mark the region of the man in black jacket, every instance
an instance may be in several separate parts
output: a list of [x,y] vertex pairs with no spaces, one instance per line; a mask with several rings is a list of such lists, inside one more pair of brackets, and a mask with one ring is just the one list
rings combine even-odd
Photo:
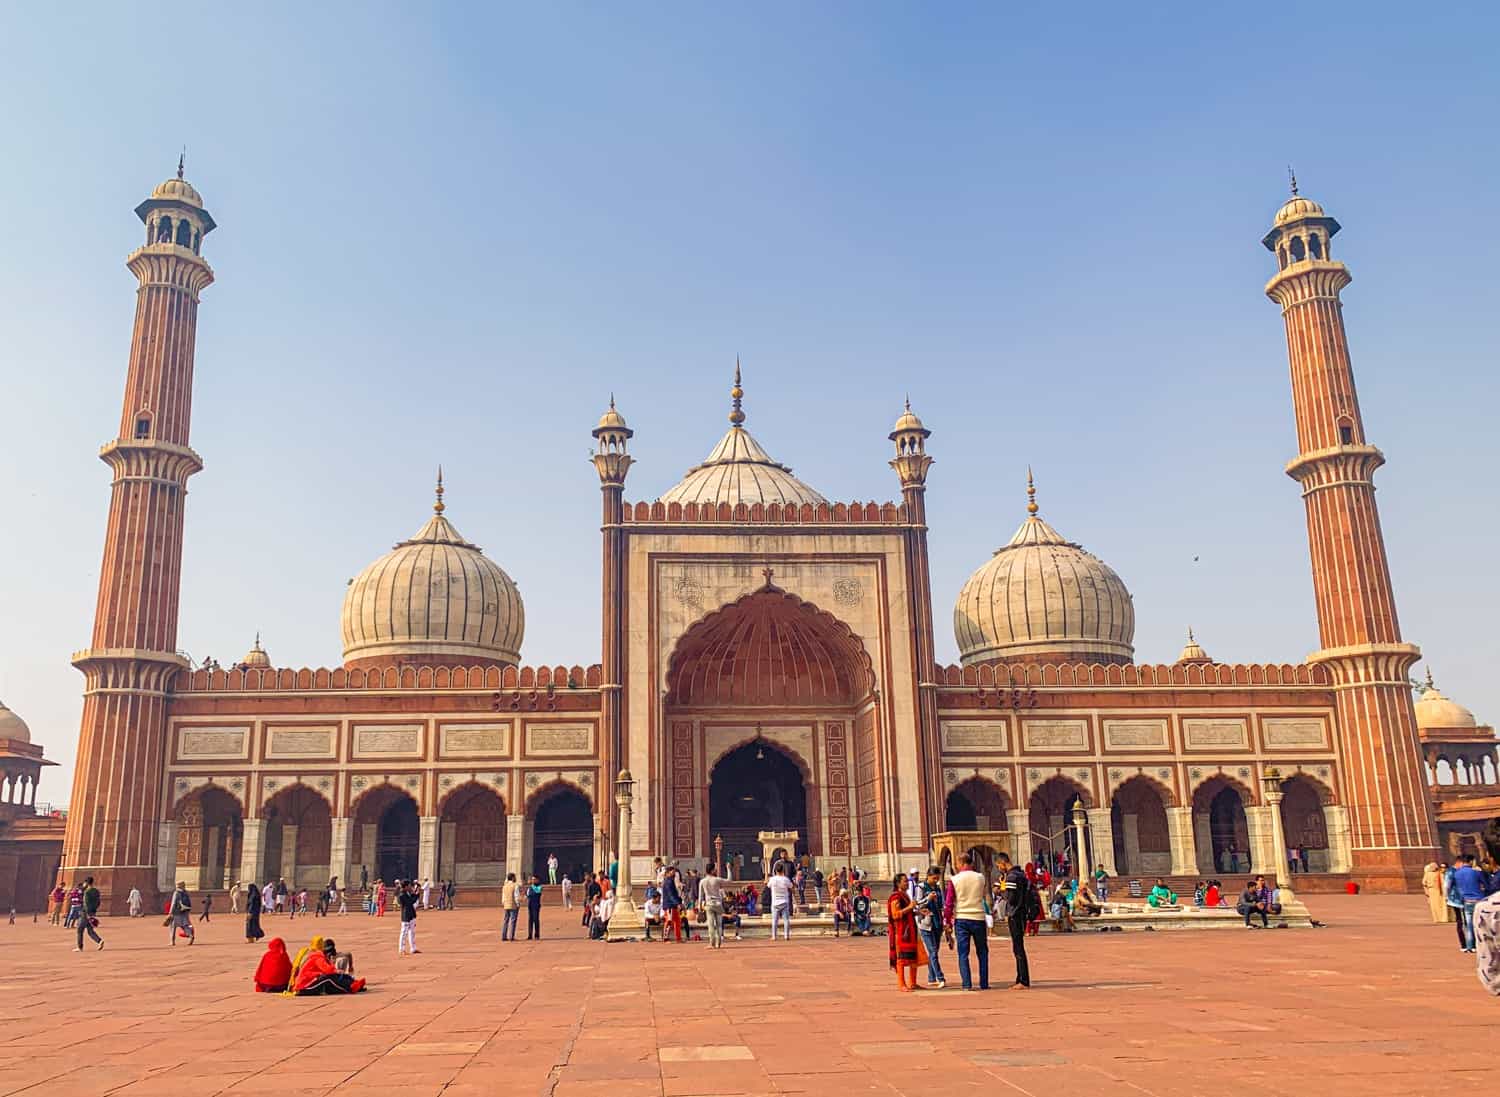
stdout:
[[100,892],[94,885],[94,878],[90,876],[83,881],[81,913],[76,922],[77,930],[77,942],[73,952],[81,952],[85,933],[97,943],[97,949],[103,949],[104,943],[95,930],[96,916],[101,901]]
[[1002,892],[1004,899],[1004,915],[1011,940],[1016,964],[1016,978],[1010,989],[1028,989],[1030,985],[1029,963],[1025,948],[1025,933],[1032,903],[1033,885],[1022,869],[1014,865],[1007,854],[999,853],[996,857],[996,865],[1003,874]]

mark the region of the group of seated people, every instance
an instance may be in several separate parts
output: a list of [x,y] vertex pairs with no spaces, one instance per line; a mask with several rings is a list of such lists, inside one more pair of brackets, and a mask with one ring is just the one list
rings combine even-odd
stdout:
[[365,979],[353,977],[354,961],[351,953],[338,953],[333,939],[318,936],[294,957],[290,957],[281,938],[271,938],[254,974],[254,991],[261,993],[276,993],[304,996],[359,993],[365,989]]
[[[1087,880],[1082,881],[1072,878],[1062,878],[1056,885],[1046,903],[1046,911],[1058,932],[1072,932],[1075,928],[1075,918],[1096,916],[1103,912],[1103,905],[1097,893]],[[1028,932],[1034,935],[1039,931],[1041,917],[1028,924]]]
[[872,935],[872,922],[871,918],[872,900],[870,886],[862,881],[853,881],[850,886],[841,888],[834,899],[833,908],[834,936],[839,938],[841,927],[847,930],[847,937]]

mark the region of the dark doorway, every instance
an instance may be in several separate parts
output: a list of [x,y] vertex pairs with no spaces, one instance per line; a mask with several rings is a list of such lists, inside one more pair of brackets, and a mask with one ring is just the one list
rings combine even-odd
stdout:
[[787,754],[763,740],[755,740],[730,751],[719,760],[710,774],[709,805],[710,836],[723,836],[725,855],[742,854],[745,859],[745,878],[762,877],[769,867],[760,865],[761,847],[757,835],[762,831],[797,829],[800,835],[795,853],[799,856],[808,851],[806,793],[800,768]]
[[400,796],[384,811],[379,820],[375,861],[378,878],[390,882],[399,879],[407,880],[416,878],[418,869],[419,823],[417,805],[409,797]]
[[545,883],[548,879],[546,865],[549,854],[557,854],[561,874],[566,872],[573,881],[580,880],[584,871],[593,865],[593,813],[588,801],[582,794],[566,786],[558,786],[536,809],[533,828],[533,864],[530,869]]
[[1209,811],[1210,832],[1214,866],[1225,872],[1248,871],[1252,868],[1249,848],[1247,822],[1243,801],[1238,791],[1227,784],[1210,800]]

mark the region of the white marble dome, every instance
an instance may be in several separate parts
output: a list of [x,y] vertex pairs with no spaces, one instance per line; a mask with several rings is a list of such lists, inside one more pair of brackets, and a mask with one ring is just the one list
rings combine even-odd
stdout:
[[465,540],[443,514],[440,485],[434,516],[414,535],[368,566],[351,582],[343,602],[342,629],[345,663],[397,662],[446,664],[479,663],[519,664],[524,629],[524,608],[514,581],[477,546]]
[[1448,698],[1434,686],[1429,678],[1420,696],[1414,705],[1418,729],[1432,729],[1477,728],[1478,722],[1472,711]]
[[25,743],[30,743],[30,733],[28,725],[15,713],[0,702],[0,740],[7,740]]
[[1035,503],[1014,537],[971,576],[960,593],[954,612],[955,636],[964,665],[1001,661],[1096,662],[1129,662],[1133,657],[1134,614],[1131,596],[1119,576],[1106,564],[1076,544],[1067,541],[1035,513]]
[[793,475],[791,469],[773,460],[744,427],[736,425],[727,432],[704,461],[690,470],[682,480],[660,498],[666,503],[731,504],[779,503],[783,505],[822,504],[827,502],[825,497]]

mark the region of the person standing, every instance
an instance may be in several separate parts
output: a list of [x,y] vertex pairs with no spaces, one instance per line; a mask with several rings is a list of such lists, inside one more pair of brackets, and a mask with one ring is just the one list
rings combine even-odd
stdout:
[[275,900],[274,885],[268,880],[267,884],[261,889],[262,901],[262,912],[268,914],[274,913],[275,909]]
[[1475,865],[1476,858],[1471,854],[1465,854],[1454,874],[1452,888],[1463,905],[1458,909],[1464,928],[1465,952],[1476,953],[1476,942],[1473,918],[1477,904],[1485,898],[1485,887],[1483,874]]
[[915,896],[916,912],[916,926],[926,953],[928,966],[927,985],[932,988],[942,989],[946,986],[939,955],[943,931],[944,896],[939,866],[930,866],[923,881],[919,883]]
[[206,922],[210,920],[210,916],[212,903],[212,894],[209,892],[205,892],[203,898],[203,905],[201,913],[199,917],[199,922]]
[[507,873],[502,889],[501,901],[503,914],[502,925],[502,941],[514,941],[519,913],[519,889],[516,878],[516,873]]
[[185,931],[184,935],[188,938],[190,947],[195,941],[195,936],[191,918],[192,910],[191,898],[184,882],[179,881],[170,901],[168,921],[170,937],[169,942],[174,948],[179,931]]
[[717,866],[709,863],[704,874],[697,882],[699,900],[703,905],[706,914],[710,948],[722,948],[724,940],[724,916],[725,912],[724,889],[724,880],[717,873]]
[[1003,872],[1002,891],[1004,906],[1002,911],[1012,943],[1017,975],[1010,989],[1028,989],[1031,985],[1028,960],[1025,949],[1025,937],[1028,923],[1040,914],[1040,895],[1023,870],[1014,865],[1007,854],[1001,853],[996,858],[997,867]]
[[540,915],[543,891],[539,877],[533,874],[526,890],[526,899],[528,918],[528,941],[541,939]]
[[74,952],[81,952],[85,932],[96,943],[97,949],[103,949],[104,943],[96,931],[97,919],[96,915],[100,905],[100,892],[94,885],[94,880],[91,876],[85,878],[82,888],[78,889],[80,896],[79,912],[76,921],[76,930],[77,934]]
[[966,990],[974,990],[969,957],[971,945],[977,958],[980,991],[989,989],[987,925],[985,919],[985,881],[983,876],[973,869],[972,855],[963,852],[958,859],[959,870],[949,881],[952,891],[945,913],[945,921],[954,934],[957,952],[961,986]]
[[587,879],[585,889],[585,901],[583,905],[582,924],[585,928],[589,927],[592,918],[598,901],[602,896],[603,892],[601,881],[605,877],[603,872],[596,875],[590,875]]
[[1447,905],[1443,890],[1444,869],[1438,862],[1429,862],[1424,867],[1422,878],[1422,887],[1428,901],[1431,918],[1434,923],[1443,923],[1451,920],[1451,908]]
[[398,957],[402,954],[403,948],[408,949],[411,955],[419,954],[416,944],[415,925],[418,905],[420,901],[420,892],[415,881],[398,881],[396,883],[396,898],[400,908],[401,927],[398,942]]
[[376,888],[376,894],[375,915],[378,917],[384,916],[387,906],[389,894],[387,887],[383,880],[378,880]]
[[[1476,949],[1477,976],[1482,986],[1492,995],[1500,996],[1500,889],[1475,904],[1471,919]],[[1480,836],[1488,857],[1488,869],[1492,876],[1500,871],[1500,817],[1495,817],[1486,826]]]
[[566,911],[573,909],[572,893],[573,885],[570,875],[565,873],[562,877],[561,882],[561,893],[563,908]]
[[[917,967],[926,959],[915,918],[916,906],[909,893],[909,876],[898,872],[893,878],[892,891],[887,904],[887,934],[890,967],[896,972],[900,989],[905,993],[917,989]],[[906,977],[908,970],[910,975],[909,983]]]
[[262,893],[252,882],[247,892],[247,909],[245,925],[245,935],[247,943],[255,943],[265,936],[260,924],[260,918],[263,907]]
[[555,853],[549,853],[546,864],[549,884],[554,885],[558,883],[558,877],[559,861]]
[[61,924],[67,893],[59,881],[49,893],[49,924],[57,925]]
[[63,923],[64,928],[71,928],[82,914],[83,894],[83,887],[75,884],[68,892],[68,907]]
[[660,891],[664,917],[663,940],[671,932],[677,943],[682,943],[682,898],[675,866],[664,867],[661,876]]
[[368,891],[369,879],[367,866],[361,864],[360,873],[360,891],[364,892]]
[[127,899],[128,912],[130,917],[141,917],[143,913],[144,900],[138,887],[132,887]]
[[793,887],[792,882],[786,873],[786,867],[782,863],[782,871],[773,873],[768,882],[770,897],[772,940],[776,940],[778,923],[784,926],[784,939],[790,941]]

